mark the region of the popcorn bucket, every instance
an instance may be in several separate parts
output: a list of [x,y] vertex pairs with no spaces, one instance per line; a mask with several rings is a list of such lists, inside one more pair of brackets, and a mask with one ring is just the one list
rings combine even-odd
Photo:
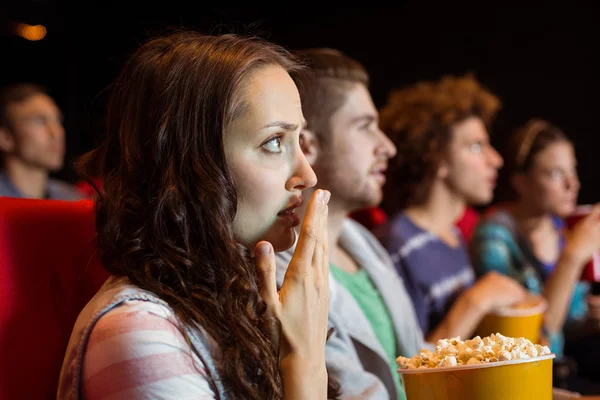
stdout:
[[406,394],[408,400],[552,400],[552,368],[554,353],[535,358],[449,367],[412,369],[400,370]]
[[547,308],[547,302],[542,296],[530,296],[527,300],[514,306],[500,309],[485,316],[476,330],[475,335],[483,337],[498,332],[505,336],[512,337],[524,337],[534,343],[538,343],[540,338],[540,333],[542,326],[544,313]]

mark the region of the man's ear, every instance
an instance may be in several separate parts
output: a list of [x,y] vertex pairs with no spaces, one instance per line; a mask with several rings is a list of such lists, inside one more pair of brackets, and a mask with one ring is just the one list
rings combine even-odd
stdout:
[[319,139],[315,133],[305,128],[302,132],[301,148],[310,165],[313,166],[316,162],[320,152],[321,145]]
[[4,127],[0,126],[0,152],[7,153],[9,153],[13,151],[15,146],[15,140],[13,136],[6,127]]
[[442,160],[439,165],[437,169],[437,173],[436,176],[437,178],[442,180],[448,177],[448,176],[450,172],[450,167],[447,161],[446,160]]

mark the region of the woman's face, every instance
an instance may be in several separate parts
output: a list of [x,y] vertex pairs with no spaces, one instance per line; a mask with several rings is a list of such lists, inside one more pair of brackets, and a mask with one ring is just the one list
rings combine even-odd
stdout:
[[518,183],[516,188],[521,200],[529,202],[541,211],[564,217],[573,213],[577,204],[577,200],[580,184],[577,173],[577,164],[573,147],[568,141],[556,141],[534,156],[532,166],[528,171],[517,178]]
[[234,233],[237,240],[252,249],[259,242],[263,240],[269,241],[277,252],[291,248],[295,241],[295,228],[301,223],[294,210],[302,205],[302,191],[315,185],[317,180],[300,147],[300,134],[305,123],[301,108],[300,96],[295,84],[287,72],[279,66],[266,66],[252,73],[242,93],[247,106],[242,115],[237,118],[224,130],[224,144],[226,160],[236,183],[237,201],[237,211],[234,221]]

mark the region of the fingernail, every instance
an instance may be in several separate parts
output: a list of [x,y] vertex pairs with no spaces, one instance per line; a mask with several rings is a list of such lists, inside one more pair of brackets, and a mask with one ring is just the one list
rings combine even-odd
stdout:
[[328,204],[329,200],[330,200],[331,194],[329,191],[324,191],[325,195],[324,204]]
[[271,249],[271,247],[269,243],[265,242],[260,242],[256,247],[255,251],[257,256],[262,256],[267,255],[270,253]]
[[324,197],[325,192],[323,190],[319,189],[317,194],[317,198],[319,202],[324,202],[324,201],[325,195]]

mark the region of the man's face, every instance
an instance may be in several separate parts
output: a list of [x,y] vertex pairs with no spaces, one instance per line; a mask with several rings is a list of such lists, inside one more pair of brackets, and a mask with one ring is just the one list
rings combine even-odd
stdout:
[[47,94],[38,93],[21,102],[9,104],[7,110],[9,126],[0,128],[0,150],[9,158],[16,159],[27,166],[48,171],[57,171],[61,169],[64,163],[65,147],[65,132],[62,122],[62,114],[55,102]]

